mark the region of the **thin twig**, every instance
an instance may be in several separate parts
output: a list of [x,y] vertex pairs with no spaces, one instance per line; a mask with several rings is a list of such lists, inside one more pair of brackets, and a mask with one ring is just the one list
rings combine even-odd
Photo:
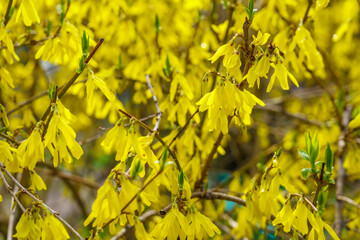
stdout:
[[153,131],[157,131],[159,129],[162,113],[160,109],[158,101],[153,89],[150,79],[150,75],[148,74],[146,74],[146,78],[148,86],[152,94],[156,109],[158,114],[156,118],[156,123],[153,129]]
[[[341,134],[338,142],[337,159],[337,166],[336,191],[336,196],[343,196],[344,188],[344,183],[346,175],[344,164],[345,154],[346,150],[346,146],[347,146],[345,141],[347,132],[347,127],[351,119],[352,107],[351,105],[347,105],[342,117],[341,128]],[[343,212],[342,214],[343,206],[343,201],[336,199],[335,206],[335,231],[338,236],[341,237],[341,233],[343,225]]]
[[302,197],[307,204],[316,212],[318,212],[318,210],[309,199],[307,199],[304,195],[296,193],[289,193],[290,196],[293,196]]
[[197,109],[190,117],[185,124],[176,135],[172,140],[169,145],[169,148],[177,138],[185,131],[191,120],[199,111],[199,109]]
[[1,137],[13,143],[17,146],[21,145],[20,144],[16,139],[9,136],[5,134],[0,132],[0,137]]
[[179,171],[181,170],[181,166],[179,161],[175,153],[169,147],[161,137],[158,132],[153,130],[148,126],[141,121],[125,111],[121,109],[118,110],[129,118],[134,120],[140,124],[143,128],[149,131],[149,132],[154,134],[156,139],[167,149],[174,160],[177,167]]
[[320,127],[323,125],[321,122],[315,120],[311,120],[306,117],[306,115],[302,114],[291,113],[287,111],[281,107],[276,105],[270,105],[272,106],[257,107],[256,105],[255,109],[269,111],[269,112],[280,113],[284,114],[284,115],[298,120],[308,124]]
[[11,8],[13,1],[14,0],[9,0],[5,15],[4,20],[4,26],[6,26],[10,19],[10,14]]
[[[54,210],[47,205],[46,204],[31,193],[16,180],[12,175],[6,168],[4,164],[1,161],[0,163],[0,167],[3,172],[23,191],[24,192],[36,202],[42,205],[50,211],[53,215],[53,216],[59,220],[73,232],[79,239],[84,240],[84,238],[68,223],[60,216],[60,213]],[[2,173],[1,176],[3,177]]]
[[353,200],[352,199],[342,195],[338,195],[340,196],[336,196],[336,199],[347,203],[356,207],[359,209],[360,209],[360,204],[358,204]]
[[4,183],[6,189],[12,196],[15,201],[22,211],[23,212],[25,212],[25,208],[24,207],[16,196],[14,192],[15,191],[12,191],[13,188],[11,187],[5,178],[5,177],[2,172],[1,170],[0,172],[0,176],[2,180]]
[[305,13],[303,18],[302,19],[302,24],[306,24],[305,23],[307,20],[309,16],[308,15],[312,4],[312,0],[308,0],[308,5]]
[[[8,111],[7,114],[8,116],[12,114],[20,109],[25,106],[42,97],[48,95],[48,90],[45,90],[37,95],[33,96],[26,100],[25,100],[17,105],[18,106],[13,109]],[[86,79],[82,80],[80,80],[74,83],[73,85],[75,85],[80,83],[84,83],[88,80]],[[58,87],[58,90],[61,90],[65,85]]]
[[[13,209],[13,205],[14,205],[16,201],[17,204],[17,198],[16,200],[13,196],[12,199],[10,207],[10,213],[8,226],[8,230],[7,239],[12,239],[13,233],[16,217],[16,205]],[[16,193],[18,192],[18,187],[16,184],[13,189],[13,191],[16,197]],[[20,183],[23,175],[24,174],[20,174],[19,172],[18,177]]]

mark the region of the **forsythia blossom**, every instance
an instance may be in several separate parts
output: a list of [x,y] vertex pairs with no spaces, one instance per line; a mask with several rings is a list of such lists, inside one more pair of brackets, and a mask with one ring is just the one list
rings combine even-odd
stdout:
[[41,137],[40,125],[39,122],[30,135],[29,138],[23,141],[18,148],[17,153],[18,156],[20,160],[20,164],[22,168],[26,167],[30,170],[33,170],[38,160],[40,160],[44,161],[44,144]]
[[24,24],[27,26],[32,26],[30,25],[34,22],[40,23],[40,20],[37,12],[33,2],[32,0],[22,0],[17,14],[16,21],[17,22],[20,17],[20,15],[22,16]]

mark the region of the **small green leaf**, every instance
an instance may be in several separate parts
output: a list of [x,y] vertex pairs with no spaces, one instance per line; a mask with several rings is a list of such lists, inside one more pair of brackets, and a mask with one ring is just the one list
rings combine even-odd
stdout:
[[156,14],[155,17],[155,29],[156,35],[158,35],[161,29],[159,16]]
[[304,159],[308,161],[310,161],[309,155],[303,150],[302,149],[298,149],[298,154]]
[[179,180],[178,178],[179,184],[179,192],[182,192],[183,191],[184,181],[184,176],[183,169],[181,169],[179,175]]
[[312,149],[311,139],[310,132],[307,132],[305,135],[306,151],[308,154],[311,153]]
[[305,181],[308,175],[312,170],[311,168],[303,168],[301,172],[303,179],[304,177]]
[[333,154],[329,144],[328,142],[326,147],[325,154],[325,159],[326,167],[326,171],[331,173],[332,172],[333,162]]
[[166,161],[168,157],[168,148],[166,147],[163,153],[160,166],[160,169],[163,170],[165,166]]
[[279,148],[276,152],[276,157],[280,157],[282,152],[282,148],[280,146]]

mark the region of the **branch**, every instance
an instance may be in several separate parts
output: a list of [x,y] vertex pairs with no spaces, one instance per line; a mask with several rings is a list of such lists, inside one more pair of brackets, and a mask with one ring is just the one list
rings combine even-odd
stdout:
[[[27,99],[20,103],[13,109],[8,111],[7,114],[8,116],[12,114],[20,109],[25,106],[42,97],[48,95],[48,91],[46,90],[37,95],[33,96],[28,99]],[[82,80],[81,80],[74,83],[73,85],[75,85],[79,83],[84,83],[88,80],[86,79]],[[61,90],[65,85],[58,87],[58,90]]]
[[158,114],[156,118],[156,123],[154,129],[153,127],[153,131],[157,131],[159,129],[161,117],[162,115],[161,109],[160,111],[159,104],[157,98],[155,94],[151,83],[149,74],[146,74],[146,78],[148,86],[152,94],[156,109]]
[[20,144],[16,139],[9,136],[5,134],[0,132],[0,136],[9,141],[13,143],[17,146],[21,145]]
[[308,124],[320,127],[323,125],[321,122],[315,120],[311,120],[306,117],[306,115],[302,114],[298,114],[289,112],[279,106],[275,105],[270,105],[272,106],[257,107],[256,105],[255,109],[263,110],[276,113],[280,113],[284,114],[284,115],[298,120]]
[[[60,213],[54,210],[48,206],[46,204],[31,193],[16,180],[12,175],[6,168],[4,164],[1,161],[0,163],[0,167],[3,172],[24,192],[31,198],[36,202],[40,204],[49,210],[53,215],[53,216],[59,220],[73,232],[79,239],[84,240],[84,238],[68,223],[60,216]],[[2,178],[4,177],[1,172],[1,176]]]
[[318,210],[311,201],[304,196],[304,195],[296,193],[289,193],[290,196],[293,196],[302,197],[307,204],[316,212],[318,212]]
[[222,132],[221,131],[217,138],[210,153],[205,161],[205,163],[201,173],[201,177],[197,182],[195,185],[195,188],[197,188],[201,189],[201,187],[204,182],[204,181],[208,174],[208,171],[210,167],[215,154],[217,152],[217,148],[219,147],[224,136]]
[[4,26],[6,26],[10,19],[10,14],[11,8],[13,1],[14,0],[9,0],[5,15],[4,20]]
[[230,195],[224,193],[208,191],[209,192],[196,192],[192,193],[191,199],[192,198],[211,199],[220,199],[230,201],[238,204],[244,206],[246,206],[246,200],[242,199],[242,198]]
[[336,199],[347,203],[356,207],[359,209],[360,209],[360,204],[358,204],[353,200],[352,199],[342,195],[338,195],[340,196],[336,196]]
[[158,131],[155,131],[141,121],[125,111],[121,109],[118,110],[129,118],[134,120],[139,123],[142,127],[150,132],[150,133],[155,134],[155,138],[166,148],[167,148],[170,154],[174,160],[179,171],[181,170],[181,166],[179,161],[176,155],[175,154],[159,135]]
[[[14,202],[18,203],[18,201],[17,199],[13,197],[11,202],[10,209],[10,213],[8,226],[8,230],[7,237],[8,239],[12,239],[13,232],[16,218],[15,213],[16,215],[16,205],[13,209]],[[15,196],[18,191],[18,187],[16,184],[14,187],[13,193],[14,191]],[[20,183],[23,175],[21,174],[20,174],[18,178],[19,180]],[[21,210],[23,210],[22,208]]]
[[302,19],[302,24],[305,24],[306,20],[307,22],[309,12],[312,4],[312,0],[308,0],[308,5],[305,13],[303,18]]
[[15,201],[22,211],[23,212],[25,212],[26,211],[24,207],[20,202],[18,198],[16,196],[14,192],[15,191],[12,191],[13,188],[11,187],[5,178],[1,170],[0,172],[0,176],[1,178],[4,183],[6,189],[12,196]]
[[[336,191],[336,196],[343,196],[344,188],[344,183],[346,175],[345,169],[343,165],[345,157],[346,143],[345,141],[347,133],[347,127],[351,119],[352,107],[351,105],[347,105],[342,117],[341,126],[341,134],[338,143],[337,157],[338,156],[337,162],[337,166]],[[342,212],[343,208],[343,202],[337,198],[335,205],[335,231],[337,235],[341,237],[341,232],[343,225],[343,216]]]
[[177,134],[172,140],[169,145],[169,148],[177,138],[185,131],[191,120],[199,111],[199,109],[197,109],[191,116],[187,121],[185,124],[180,130]]

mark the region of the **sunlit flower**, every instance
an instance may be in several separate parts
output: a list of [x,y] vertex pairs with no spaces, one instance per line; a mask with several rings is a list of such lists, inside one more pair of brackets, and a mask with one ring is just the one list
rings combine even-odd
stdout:
[[24,24],[27,26],[31,26],[33,22],[41,23],[37,12],[33,2],[32,0],[22,0],[22,1],[18,10],[18,12],[16,17],[16,21],[17,23],[19,19],[21,15],[22,16]]
[[287,69],[282,63],[277,63],[279,64],[271,64],[271,65],[275,70],[275,71],[271,77],[271,78],[266,91],[269,92],[270,92],[274,84],[276,78],[277,79],[278,79],[280,83],[281,88],[285,90],[287,90],[289,89],[288,80],[288,76],[292,82],[298,87],[299,87],[297,80],[295,78]]

